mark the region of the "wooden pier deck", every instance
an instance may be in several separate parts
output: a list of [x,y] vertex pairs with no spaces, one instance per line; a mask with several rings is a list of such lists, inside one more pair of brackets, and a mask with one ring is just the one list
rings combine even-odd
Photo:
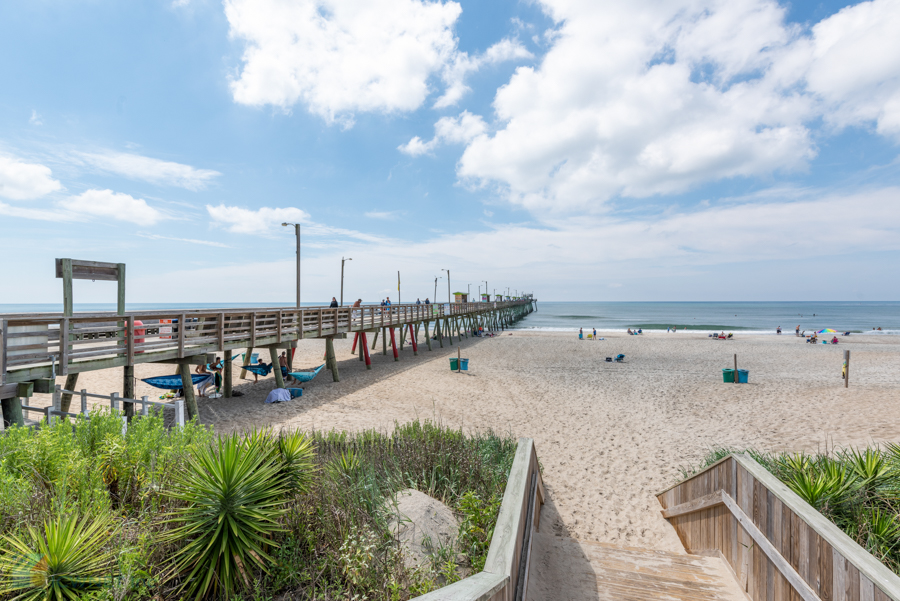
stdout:
[[[502,330],[534,309],[534,299],[496,302],[425,304],[400,304],[387,307],[368,305],[357,307],[297,307],[109,312],[72,314],[54,313],[0,314],[0,399],[27,397],[35,390],[47,392],[48,380],[58,375],[70,376],[65,389],[72,390],[79,372],[125,367],[125,381],[132,379],[134,364],[157,362],[178,364],[189,377],[188,365],[213,362],[210,354],[224,352],[226,373],[230,374],[233,349],[269,349],[273,363],[277,366],[278,351],[295,347],[300,339],[324,339],[327,362],[335,380],[339,379],[332,341],[335,336],[358,335],[360,356],[368,352],[368,333],[380,334],[402,348],[407,339],[416,348],[422,333],[429,351],[435,336],[440,347],[456,338],[463,337],[479,326],[487,330]],[[283,387],[282,374],[275,369],[277,386]],[[187,398],[189,413],[193,413],[191,398]],[[226,384],[226,396],[230,396],[230,386]]]

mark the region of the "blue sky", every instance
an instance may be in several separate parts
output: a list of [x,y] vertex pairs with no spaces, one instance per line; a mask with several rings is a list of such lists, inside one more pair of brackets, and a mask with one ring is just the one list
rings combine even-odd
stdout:
[[[126,263],[132,302],[293,302],[294,241],[283,221],[301,221],[303,229],[303,301],[327,301],[340,290],[340,258],[349,256],[344,298],[396,298],[397,270],[402,273],[403,300],[433,296],[434,278],[450,268],[454,290],[488,281],[492,288],[528,290],[547,300],[900,300],[896,266],[900,249],[900,5],[895,1],[782,4],[761,0],[606,3],[593,0],[544,0],[540,2],[424,2],[420,0],[197,0],[33,2],[0,4],[0,250],[4,255],[0,303],[55,302],[62,294],[52,271],[55,256]],[[113,291],[102,283],[78,282],[76,302],[112,301]]]

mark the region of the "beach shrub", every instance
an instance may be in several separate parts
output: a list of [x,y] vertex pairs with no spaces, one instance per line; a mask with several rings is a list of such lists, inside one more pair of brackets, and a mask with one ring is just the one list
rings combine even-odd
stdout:
[[[809,455],[801,453],[765,453],[750,449],[746,452],[799,496],[839,527],[855,541],[896,573],[900,574],[900,476],[900,445],[892,443],[864,448],[833,449],[828,452]],[[687,477],[737,450],[726,448],[712,449],[697,468],[681,468],[682,476]]]
[[[406,601],[482,568],[516,448],[515,439],[488,433],[471,435],[427,421],[395,425],[391,431],[305,433],[267,429],[220,437],[194,420],[178,430],[166,428],[160,413],[134,418],[123,435],[121,415],[105,409],[38,429],[13,427],[0,437],[0,536],[14,537],[26,546],[37,548],[34,536],[60,515],[81,516],[79,524],[104,523],[102,553],[112,553],[95,588],[82,589],[79,598],[87,601],[174,598],[245,600],[277,599],[357,599]],[[411,570],[404,565],[399,544],[389,527],[392,498],[405,488],[415,488],[439,499],[458,513],[461,525],[457,544],[437,550],[427,563]],[[4,600],[19,593],[0,593]],[[223,530],[214,529],[222,516]]]
[[272,536],[281,530],[280,519],[284,513],[285,487],[279,473],[279,467],[271,458],[267,443],[247,444],[237,434],[218,438],[217,442],[196,452],[174,478],[169,496],[184,503],[169,514],[168,521],[175,527],[164,535],[163,542],[186,543],[173,555],[173,574],[181,579],[181,590],[186,596],[201,599],[211,592],[220,592],[229,599],[240,584],[249,585],[254,570],[266,571],[273,560],[267,550],[277,545]]
[[113,565],[114,556],[106,547],[114,526],[110,514],[83,517],[75,513],[61,513],[38,529],[28,526],[24,537],[2,535],[4,551],[0,559],[0,594],[16,594],[15,598],[23,601],[81,599],[89,590],[101,588],[111,580],[110,569]]

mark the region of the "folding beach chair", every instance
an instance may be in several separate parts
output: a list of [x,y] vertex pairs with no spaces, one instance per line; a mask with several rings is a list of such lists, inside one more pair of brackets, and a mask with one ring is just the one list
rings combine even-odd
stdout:
[[623,354],[619,354],[614,358],[615,362],[624,362],[625,355]]

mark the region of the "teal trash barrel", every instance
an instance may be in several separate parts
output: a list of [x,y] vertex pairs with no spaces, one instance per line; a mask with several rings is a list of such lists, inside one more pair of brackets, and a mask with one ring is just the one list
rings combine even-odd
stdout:
[[734,369],[730,368],[722,369],[723,375],[723,382],[728,383],[734,383]]
[[450,367],[452,371],[457,371],[458,369],[458,365],[457,358],[450,358]]

